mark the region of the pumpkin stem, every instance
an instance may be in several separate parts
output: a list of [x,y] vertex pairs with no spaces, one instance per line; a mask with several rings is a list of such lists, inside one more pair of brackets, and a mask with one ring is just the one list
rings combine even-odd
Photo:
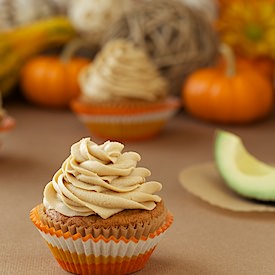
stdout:
[[80,49],[85,44],[83,40],[84,39],[79,38],[75,38],[77,39],[74,39],[66,45],[61,54],[60,59],[61,61],[65,63],[69,61],[79,48]]
[[219,48],[220,53],[221,53],[225,60],[226,64],[226,73],[225,71],[226,76],[231,77],[235,75],[236,73],[235,55],[234,54],[232,49],[226,44],[222,43]]

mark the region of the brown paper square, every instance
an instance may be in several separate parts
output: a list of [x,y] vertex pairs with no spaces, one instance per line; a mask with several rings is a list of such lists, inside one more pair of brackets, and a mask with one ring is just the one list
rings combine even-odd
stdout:
[[245,212],[255,211],[260,212],[275,212],[275,206],[270,205],[254,200],[247,199],[239,195],[226,186],[215,165],[215,163],[209,162],[188,167],[184,169],[180,172],[179,179],[181,184],[187,191],[212,205],[226,209],[234,211]]

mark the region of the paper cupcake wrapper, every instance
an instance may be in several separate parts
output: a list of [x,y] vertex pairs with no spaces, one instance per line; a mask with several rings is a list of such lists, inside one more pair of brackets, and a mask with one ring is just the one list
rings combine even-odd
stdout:
[[92,135],[98,136],[103,139],[110,139],[123,141],[142,140],[148,139],[157,136],[162,130],[165,126],[170,117],[173,115],[173,112],[161,112],[163,113],[151,114],[134,115],[128,116],[124,116],[100,115],[90,115],[79,115],[79,120],[85,125]]
[[71,107],[75,113],[79,114],[94,115],[124,115],[124,116],[137,114],[138,115],[144,113],[149,113],[162,111],[169,110],[176,110],[180,107],[181,101],[180,99],[176,97],[171,96],[162,101],[152,102],[133,101],[129,101],[98,103],[86,103],[78,99],[72,100]]
[[89,129],[91,133],[105,139],[116,139],[124,141],[131,140],[141,140],[153,137],[160,133],[160,132],[166,124],[169,119],[176,113],[179,107],[179,99],[171,98],[163,102],[148,104],[132,105],[132,106],[125,104],[125,107],[121,104],[120,106],[108,104],[99,106],[93,105],[89,106],[89,108],[85,105],[78,105],[74,109],[81,122]]
[[10,116],[5,116],[1,122],[0,123],[0,133],[5,132],[9,132],[13,127],[14,129],[15,123],[16,125],[15,119]]
[[169,228],[173,221],[173,217],[169,212],[166,218],[166,223],[153,233],[152,233],[147,237],[141,237],[139,240],[133,237],[129,239],[122,237],[118,239],[113,237],[107,239],[102,236],[95,238],[90,235],[83,237],[79,234],[72,235],[68,232],[64,233],[60,230],[56,230],[42,224],[38,214],[38,208],[36,207],[31,211],[30,218],[39,231],[40,233],[47,243],[52,253],[62,268],[70,272],[81,274],[126,274],[138,271],[144,267],[150,256],[168,228]]
[[160,110],[149,113],[134,114],[125,116],[126,115],[112,115],[96,114],[92,115],[86,114],[79,114],[79,116],[80,120],[84,123],[117,123],[126,124],[139,123],[143,123],[155,121],[165,121],[172,117],[175,114],[176,110],[174,109],[171,109],[167,110]]
[[3,120],[0,124],[0,148],[4,141],[7,137],[10,132],[15,126],[15,121],[12,117],[8,116],[3,119]]

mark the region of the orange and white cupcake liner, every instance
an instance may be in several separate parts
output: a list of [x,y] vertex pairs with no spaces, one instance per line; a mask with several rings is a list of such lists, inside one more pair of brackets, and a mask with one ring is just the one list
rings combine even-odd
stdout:
[[50,228],[42,223],[38,213],[38,206],[31,210],[30,218],[48,245],[52,253],[62,268],[70,272],[78,274],[127,274],[135,272],[142,269],[145,265],[156,246],[162,238],[167,229],[170,227],[173,221],[173,217],[169,212],[166,218],[165,224],[153,233],[149,234],[149,236],[138,239],[133,237],[129,239],[122,237],[118,239],[114,237],[106,238],[102,236],[95,238],[91,235],[83,237],[78,233],[72,236],[70,232],[63,233],[61,230],[56,230],[52,227]]
[[0,148],[1,146],[11,130],[15,127],[16,123],[15,119],[10,116],[5,116],[7,117],[4,117],[0,124]]
[[15,119],[10,116],[5,116],[7,117],[4,117],[0,124],[0,132],[7,132],[11,130],[13,127],[14,129],[15,123],[16,125]]
[[159,102],[148,104],[136,103],[125,103],[121,104],[117,103],[97,104],[87,104],[80,101],[74,101],[72,104],[72,108],[82,122],[90,131],[90,133],[105,139],[117,139],[122,141],[147,139],[155,136],[160,133],[160,132],[166,124],[169,119],[176,113],[180,106],[180,99],[173,97],[171,97],[166,100]]

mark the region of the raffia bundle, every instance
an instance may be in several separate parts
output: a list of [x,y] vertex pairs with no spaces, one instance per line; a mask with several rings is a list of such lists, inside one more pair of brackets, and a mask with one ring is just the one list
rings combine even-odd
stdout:
[[181,2],[174,0],[153,0],[143,3],[128,11],[113,24],[106,33],[103,40],[102,46],[109,41],[116,38],[123,38],[131,40],[137,45],[143,48],[152,59],[164,76],[170,80],[171,86],[171,93],[179,94],[181,89],[182,84],[186,76],[198,68],[209,65],[215,61],[218,51],[218,41],[216,33],[211,25],[199,11],[192,10]]

